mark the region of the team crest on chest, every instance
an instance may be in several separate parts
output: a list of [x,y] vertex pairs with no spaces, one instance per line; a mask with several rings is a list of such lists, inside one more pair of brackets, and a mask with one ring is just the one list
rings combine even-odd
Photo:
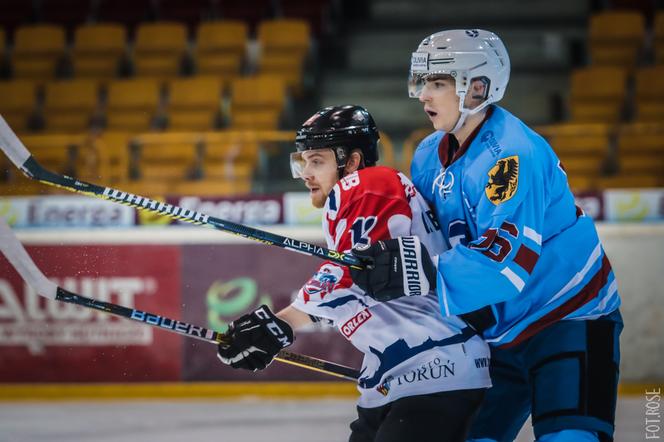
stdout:
[[497,205],[508,200],[513,197],[517,190],[518,182],[519,160],[517,155],[498,160],[494,166],[488,172],[489,179],[485,189],[486,196],[493,204]]

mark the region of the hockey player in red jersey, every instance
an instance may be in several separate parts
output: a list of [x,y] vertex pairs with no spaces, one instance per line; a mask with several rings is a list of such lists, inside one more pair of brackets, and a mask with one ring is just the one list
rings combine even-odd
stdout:
[[[294,342],[294,330],[313,321],[335,326],[364,356],[359,384],[358,419],[351,424],[350,442],[429,441],[465,441],[470,422],[490,384],[488,372],[488,346],[460,318],[449,316],[444,318],[437,307],[437,298],[428,285],[423,269],[430,267],[430,256],[417,253],[420,258],[404,265],[401,274],[409,291],[420,292],[424,296],[406,296],[390,302],[381,302],[368,296],[351,280],[348,268],[326,261],[301,289],[294,303],[274,315],[265,305],[231,323],[229,329],[230,344],[219,345],[218,356],[222,362],[235,368],[258,370],[265,368],[280,350]],[[315,207],[324,208],[323,228],[328,248],[344,252],[401,236],[399,247],[406,253],[424,245],[433,255],[445,250],[437,224],[424,201],[406,176],[393,169],[376,165],[378,132],[372,118],[364,108],[357,106],[338,106],[322,109],[305,122],[296,137],[297,152],[291,154],[291,166],[294,177],[303,179]]]

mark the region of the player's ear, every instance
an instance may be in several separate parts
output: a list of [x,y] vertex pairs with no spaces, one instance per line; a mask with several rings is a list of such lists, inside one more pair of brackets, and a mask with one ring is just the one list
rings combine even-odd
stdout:
[[484,77],[472,78],[468,93],[465,102],[466,108],[472,109],[478,106],[487,99],[489,91],[489,81]]
[[344,169],[344,175],[346,175],[354,172],[360,168],[363,162],[362,154],[359,149],[355,149],[357,150],[353,150],[349,156],[348,160]]

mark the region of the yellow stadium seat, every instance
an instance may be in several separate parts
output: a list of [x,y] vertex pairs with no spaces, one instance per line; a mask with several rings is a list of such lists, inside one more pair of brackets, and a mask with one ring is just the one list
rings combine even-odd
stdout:
[[646,188],[661,187],[664,183],[659,177],[651,175],[627,175],[619,174],[613,176],[605,177],[601,177],[596,180],[596,187],[599,189],[624,188]]
[[285,84],[291,93],[296,96],[301,96],[303,91],[303,60],[299,55],[293,54],[266,54],[261,56],[259,63],[259,72],[265,74],[278,75],[284,80]]
[[260,47],[259,69],[260,73],[280,75],[294,94],[299,95],[302,91],[302,72],[304,63],[310,44],[310,27],[306,21],[295,19],[277,19],[260,22],[258,29],[258,40]]
[[228,196],[249,193],[251,189],[251,181],[245,180],[222,180],[205,179],[194,181],[182,181],[175,184],[174,190],[177,195],[190,195],[211,197],[218,196]]
[[170,130],[190,130],[203,131],[212,129],[215,125],[215,121],[220,117],[221,106],[222,81],[219,77],[203,76],[173,80],[169,84],[169,98],[167,112]]
[[44,106],[43,111],[46,130],[54,132],[80,132],[88,129],[98,105],[98,85],[94,80],[76,79],[67,81],[60,81],[46,84]]
[[277,19],[273,20],[267,20],[260,23],[258,29],[258,39],[262,51],[266,53],[274,53],[278,52],[291,54],[298,53],[304,56],[308,50],[310,45],[310,29],[309,25],[305,20],[293,19]]
[[34,110],[35,106],[37,89],[36,84],[28,80],[13,80],[0,82],[0,113],[14,131],[22,132],[28,128],[28,121]]
[[567,176],[571,188],[575,190],[586,190],[592,188],[597,177],[601,176],[608,162],[614,131],[612,125],[600,123],[565,123],[554,125],[538,127],[536,131],[545,137],[559,158]]
[[21,26],[16,30],[14,49],[12,55],[12,68],[15,77],[33,79],[43,81],[54,77],[59,59],[64,55],[65,47],[65,32],[62,27],[53,25],[41,24]]
[[610,145],[610,140],[613,133],[613,126],[605,123],[564,123],[547,126],[541,126],[537,128],[537,132],[544,137],[545,137],[557,155],[561,156],[580,155],[592,155],[603,158],[608,154]]
[[0,181],[0,196],[15,196],[38,195],[51,193],[51,189],[50,186],[45,185],[37,181],[29,179],[23,175],[19,176],[18,175],[6,183]]
[[637,118],[638,121],[647,122],[664,122],[664,65],[639,69],[636,74],[635,103]]
[[86,135],[55,135],[51,134],[45,135],[39,135],[26,135],[22,137],[22,142],[29,147],[31,153],[39,163],[47,169],[73,176],[77,176],[76,165],[76,159],[79,152],[86,142]]
[[390,137],[386,133],[381,131],[379,134],[380,138],[379,145],[379,161],[378,159],[379,164],[395,168],[396,166],[395,160],[394,149],[392,141]]
[[664,175],[664,123],[635,123],[622,126],[619,131],[617,142],[618,164],[621,175],[630,177],[655,177],[660,180]]
[[597,176],[577,175],[572,176],[568,175],[568,184],[572,191],[577,192],[590,190],[596,188]]
[[0,28],[0,56],[4,55],[6,48],[5,50],[6,42],[6,38],[4,29]]
[[286,96],[283,80],[279,76],[263,75],[252,76],[234,79],[231,85],[231,127],[238,129],[275,129],[278,125],[280,116],[283,109]]
[[75,30],[74,45],[72,52],[74,72],[77,77],[92,77],[98,79],[109,79],[115,77],[126,48],[126,31],[124,27],[118,24],[103,23],[80,26]]
[[607,66],[583,68],[573,71],[571,80],[570,103],[570,110],[573,122],[597,122],[614,123],[620,120],[626,93],[627,71],[621,68]]
[[204,139],[204,148],[202,167],[205,179],[228,180],[244,179],[251,180],[258,160],[259,152],[260,135],[251,131],[223,131],[225,132],[207,133]]
[[655,16],[654,25],[654,41],[655,63],[659,65],[664,65],[664,11],[658,11]]
[[181,63],[186,50],[187,42],[185,25],[174,22],[143,23],[138,27],[134,50],[134,60],[136,76],[151,77],[159,79],[165,79],[176,77],[180,72]]
[[187,180],[195,176],[199,167],[199,156],[200,145],[199,138],[196,134],[188,133],[156,133],[141,135],[132,139],[132,143],[137,147],[137,165],[138,174],[142,180],[169,181]]
[[130,134],[121,132],[106,131],[94,140],[94,144],[97,162],[98,180],[97,182],[109,185],[125,182],[129,179],[129,170],[130,146],[129,148]]
[[248,29],[247,24],[241,21],[228,20],[226,21],[204,22],[199,25],[197,32],[195,55],[198,74],[207,75],[216,75],[228,78],[233,78],[239,75],[247,46]]
[[637,153],[652,156],[664,155],[664,122],[658,123],[634,123],[622,125],[619,130],[618,137],[618,150],[620,154],[627,153]]
[[136,132],[150,130],[152,122],[158,109],[160,96],[158,81],[150,79],[131,79],[129,80],[117,80],[109,83],[106,120],[108,129],[115,130],[124,130]]
[[591,61],[595,65],[608,65],[628,67],[634,66],[637,62],[639,53],[645,41],[645,18],[637,11],[619,11],[615,10],[598,13],[591,17],[589,41]]
[[602,160],[595,157],[574,156],[564,158],[560,158],[561,164],[568,177],[596,177],[601,174],[603,167]]

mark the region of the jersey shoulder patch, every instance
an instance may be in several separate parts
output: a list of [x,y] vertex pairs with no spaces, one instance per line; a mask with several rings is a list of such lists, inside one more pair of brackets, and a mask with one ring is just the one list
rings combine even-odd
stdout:
[[515,195],[518,187],[519,171],[519,155],[515,155],[499,159],[487,174],[488,178],[485,188],[485,193],[488,198],[495,206],[509,200]]

